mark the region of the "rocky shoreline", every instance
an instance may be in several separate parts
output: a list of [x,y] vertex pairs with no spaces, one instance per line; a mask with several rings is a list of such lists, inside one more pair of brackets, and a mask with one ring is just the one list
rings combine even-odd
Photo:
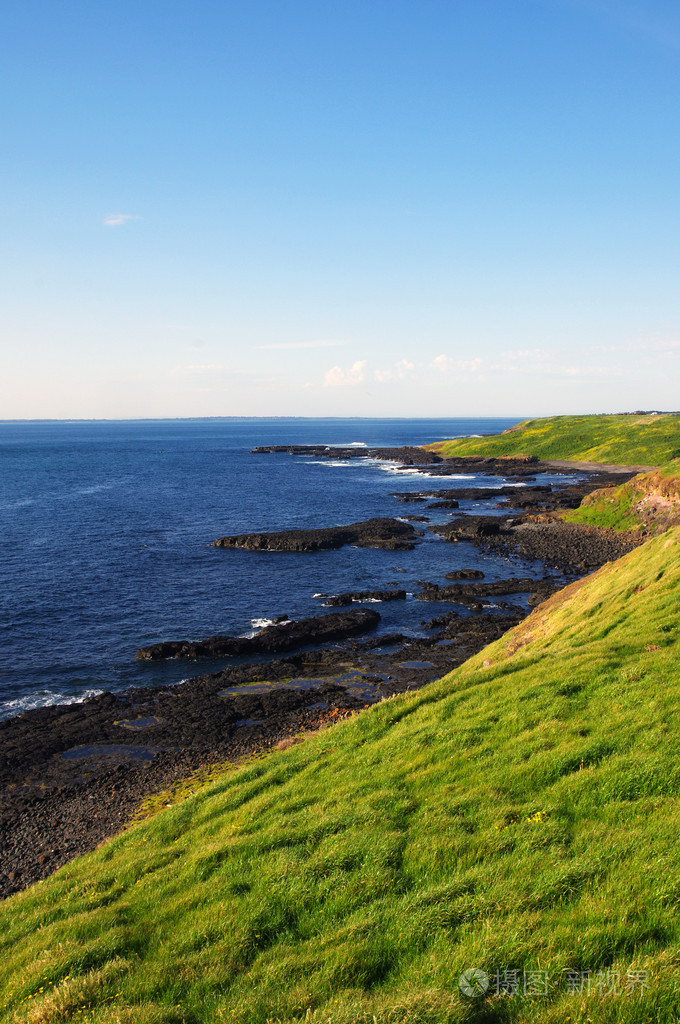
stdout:
[[[626,480],[626,472],[599,472],[564,486],[532,485],[537,474],[563,472],[537,460],[440,458],[422,449],[340,449],[321,446],[275,446],[255,451],[303,454],[318,457],[387,459],[430,476],[484,473],[516,482],[495,489],[475,487],[395,493],[395,501],[430,509],[457,511],[462,500],[495,502],[493,515],[455,514],[448,523],[425,527],[452,543],[464,541],[505,554],[542,560],[547,569],[542,580],[516,576],[488,582],[478,570],[462,568],[443,575],[454,582],[443,586],[423,579],[416,600],[449,602],[451,609],[421,623],[421,635],[370,635],[381,619],[374,607],[350,609],[291,622],[284,617],[250,637],[216,637],[162,642],[139,650],[140,659],[221,657],[241,661],[171,686],[106,693],[81,703],[32,710],[0,723],[0,895],[6,896],[44,877],[123,828],[145,795],[161,790],[205,765],[238,761],[306,731],[354,713],[384,697],[418,687],[446,673],[498,637],[565,582],[623,554],[643,538],[563,523],[553,515],[559,508],[575,508],[587,492]],[[405,521],[385,517],[332,528],[237,535],[216,540],[215,546],[260,551],[310,551],[350,544],[400,550],[422,544],[424,533]],[[394,588],[321,596],[330,607],[405,599],[404,589]],[[427,514],[408,518],[427,523]]]
[[283,551],[306,552],[335,549],[348,545],[389,550],[411,550],[419,533],[412,525],[392,518],[376,518],[346,526],[315,529],[296,529],[284,531],[249,533],[218,538],[212,545],[219,548],[240,548],[253,551]]
[[240,657],[252,655],[284,653],[299,648],[341,640],[368,632],[376,627],[380,618],[377,612],[365,609],[316,617],[291,622],[284,621],[267,626],[251,637],[213,636],[200,641],[167,641],[137,649],[136,659],[150,661],[171,658],[203,658]]

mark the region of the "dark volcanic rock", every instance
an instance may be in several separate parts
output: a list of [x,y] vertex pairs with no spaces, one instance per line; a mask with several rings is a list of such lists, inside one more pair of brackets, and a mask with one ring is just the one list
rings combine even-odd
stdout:
[[[546,486],[516,487],[504,495],[499,505],[525,509],[532,509],[555,503],[553,497],[553,487],[545,485]],[[560,498],[567,491],[567,487],[559,489]]]
[[375,590],[348,592],[326,598],[325,604],[329,606],[344,606],[355,602],[374,601],[378,602],[398,600],[405,600],[407,591],[399,589],[391,589],[387,590]]
[[365,640],[355,642],[355,647],[357,651],[371,651],[385,647],[389,647],[406,643],[410,639],[405,634],[399,633],[392,633],[390,634],[385,634]]
[[[556,472],[549,464],[540,462],[536,457],[462,457],[446,458],[420,447],[405,446],[400,448],[350,447],[333,447],[322,445],[272,445],[255,447],[253,453],[285,453],[319,458],[342,459],[371,458],[396,462],[403,466],[420,466],[426,474],[444,476],[454,474],[486,475],[499,476],[520,480],[529,479],[539,472]],[[559,471],[570,472],[568,468]]]
[[445,574],[445,578],[454,580],[467,579],[478,580],[483,579],[485,574],[481,571],[472,569],[462,569],[454,571]]
[[460,612],[453,610],[425,621],[421,621],[421,625],[428,630],[440,629],[450,627],[455,624],[461,619]]
[[506,496],[510,496],[515,495],[518,491],[524,489],[513,486],[502,486],[497,488],[485,487],[468,487],[452,489],[443,489],[437,492],[435,496],[445,498],[457,498],[460,500],[492,500]]
[[497,488],[489,487],[471,487],[443,488],[413,492],[393,492],[391,496],[400,501],[449,500],[489,500],[517,494],[525,489],[514,486],[502,486]]
[[458,500],[452,499],[444,499],[442,500],[433,502],[427,506],[430,509],[455,509],[459,508],[459,504]]
[[546,512],[578,508],[584,496],[596,488],[614,486],[623,483],[635,474],[624,472],[614,473],[602,472],[590,475],[579,482],[557,487],[537,486],[522,488],[514,488],[512,493],[507,494],[499,504],[503,506],[519,508],[532,512]]
[[295,551],[306,552],[340,548],[348,543],[358,547],[372,547],[390,550],[410,550],[414,545],[414,539],[420,535],[411,524],[390,518],[374,518],[369,520],[339,527],[252,533],[220,537],[212,543],[216,547],[244,548],[255,551]]
[[343,460],[355,458],[373,458],[378,460],[395,461],[405,466],[420,465],[431,466],[442,462],[441,457],[422,448],[409,446],[394,448],[370,448],[358,446],[346,447],[333,447],[321,445],[274,445],[270,446],[258,446],[252,450],[255,454],[272,453],[285,453],[320,458],[339,459]]
[[541,560],[548,566],[579,574],[592,571],[609,561],[615,560],[642,543],[645,538],[638,532],[628,533],[537,517],[521,521],[495,536],[489,536],[483,539],[483,546],[507,552],[516,552],[527,558]]
[[507,530],[507,521],[501,516],[466,515],[455,518],[448,524],[432,526],[428,528],[430,532],[438,534],[450,541],[467,540],[475,540],[498,534]]
[[141,648],[136,653],[137,660],[158,660],[170,658],[228,657],[287,652],[305,646],[329,642],[363,634],[376,627],[380,617],[377,612],[365,608],[346,612],[317,616],[295,621],[288,621],[268,626],[252,637],[215,636],[198,641],[167,641]]
[[487,597],[519,593],[534,593],[538,588],[540,582],[542,586],[544,581],[539,581],[529,578],[511,578],[490,582],[478,582],[453,584],[442,587],[432,583],[425,584],[423,591],[415,595],[418,600],[431,601],[466,601],[471,598]]
[[[366,704],[331,680],[319,679],[313,690],[280,689],[265,695],[243,694],[228,698],[219,695],[217,682],[195,680],[171,689],[134,690],[114,697],[107,693],[82,704],[27,712],[0,724],[0,874],[0,899],[48,875],[77,855],[95,848],[100,842],[124,828],[146,794],[171,786],[174,781],[212,763],[236,762],[304,729],[316,729],[327,720],[336,721]],[[150,752],[150,759],[135,757],[135,739],[118,720],[139,715],[140,702],[163,723],[142,739],[140,750]],[[299,665],[283,661],[271,669],[271,677],[294,675]],[[260,678],[261,666],[247,666],[239,675],[248,681]],[[246,729],[238,726],[245,721],[259,723]],[[83,757],[73,758],[74,749],[83,751]],[[326,707],[335,717],[327,719]]]
[[442,476],[463,474],[510,477],[520,480],[538,473],[554,471],[547,463],[542,463],[535,457],[502,458],[456,457],[443,459],[439,464],[423,469],[426,474],[434,476]]

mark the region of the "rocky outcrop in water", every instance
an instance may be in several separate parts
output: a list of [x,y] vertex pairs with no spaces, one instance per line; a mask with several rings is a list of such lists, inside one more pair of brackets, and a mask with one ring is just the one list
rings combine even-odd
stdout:
[[428,527],[428,531],[440,535],[449,541],[468,540],[477,540],[508,531],[508,522],[504,517],[496,516],[472,515],[466,515],[454,518],[450,523]]
[[510,578],[502,580],[487,582],[456,583],[444,586],[426,582],[421,583],[423,590],[415,595],[418,600],[429,601],[447,601],[467,603],[470,598],[491,597],[519,593],[534,593],[540,588],[542,593],[546,592],[552,584],[551,579],[538,580],[530,578]]
[[[509,485],[496,488],[492,487],[472,487],[442,488],[411,492],[392,492],[391,496],[402,502],[416,502],[436,499],[441,500],[493,500],[493,499],[520,495],[526,491],[537,489]],[[553,488],[546,484],[543,489],[547,492],[551,492]],[[431,505],[427,507],[436,507]]]
[[533,477],[538,473],[553,471],[547,463],[540,462],[536,457],[498,458],[457,457],[443,459],[439,463],[423,469],[426,474],[433,476],[442,476],[463,474],[489,476],[500,476],[510,479],[521,481],[529,477]]
[[167,641],[140,648],[136,653],[137,660],[159,660],[171,658],[200,658],[239,657],[257,654],[274,654],[290,651],[314,644],[320,644],[360,635],[371,630],[378,624],[380,617],[375,610],[359,609],[270,625],[251,637],[214,636],[198,641]]
[[314,529],[299,529],[271,532],[248,533],[221,537],[213,542],[213,546],[221,548],[241,548],[254,551],[286,551],[307,552],[339,548],[348,544],[358,547],[381,548],[388,550],[409,550],[413,548],[415,539],[422,534],[409,523],[390,518],[374,518],[369,520],[344,526]]
[[429,509],[435,509],[446,510],[451,509],[451,510],[459,508],[459,502],[455,499],[445,499],[433,502],[426,507]]
[[344,606],[356,602],[374,601],[379,602],[384,602],[398,600],[405,600],[407,591],[399,589],[390,589],[388,590],[374,590],[349,592],[329,597],[323,602],[328,606]]
[[463,457],[445,458],[424,448],[409,446],[397,448],[385,448],[354,446],[337,447],[320,445],[272,445],[255,447],[252,452],[258,454],[284,453],[323,459],[344,460],[362,458],[392,461],[403,467],[418,466],[427,474],[442,476],[459,474],[503,476],[507,479],[522,481],[533,478],[537,472],[553,472],[549,464],[540,462],[536,457]]
[[345,460],[355,458],[370,458],[387,461],[393,461],[405,466],[420,465],[434,465],[443,462],[441,457],[420,447],[407,446],[396,448],[370,448],[361,446],[339,447],[333,447],[321,445],[273,445],[271,446],[258,446],[251,451],[256,454],[279,453],[285,453],[316,458],[326,458],[336,460]]

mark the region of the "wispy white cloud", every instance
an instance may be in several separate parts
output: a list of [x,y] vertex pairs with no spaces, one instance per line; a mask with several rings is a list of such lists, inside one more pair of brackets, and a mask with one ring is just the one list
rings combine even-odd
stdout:
[[276,343],[254,346],[259,350],[282,350],[305,349],[314,349],[334,347],[338,347],[346,344],[342,341],[326,340],[320,341],[309,341]]
[[406,358],[405,358],[398,361],[396,365],[396,373],[399,378],[402,379],[408,378],[416,368],[415,364]]
[[454,375],[459,378],[474,376],[479,380],[484,367],[484,360],[479,357],[468,359],[458,359],[442,353],[428,362],[416,362],[404,357],[391,367],[374,369],[373,374],[378,383],[383,383],[409,380],[414,381],[432,381],[433,370],[437,375]]
[[376,369],[374,372],[375,379],[381,383],[395,379],[403,380],[409,378],[417,368],[415,363],[405,358],[403,358],[396,363],[393,368],[381,369]]
[[365,378],[365,369],[367,364],[367,360],[358,360],[349,369],[345,370],[340,365],[333,366],[325,375],[323,387],[347,386],[356,385],[362,383]]
[[114,213],[105,217],[104,224],[112,227],[124,225],[130,221],[142,219],[138,216],[133,214],[119,213]]

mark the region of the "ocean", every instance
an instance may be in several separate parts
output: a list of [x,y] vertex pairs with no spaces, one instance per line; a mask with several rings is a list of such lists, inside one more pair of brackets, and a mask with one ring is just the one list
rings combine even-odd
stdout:
[[[513,574],[541,576],[542,565],[520,563],[509,573],[507,559],[482,553],[467,543],[451,545],[428,533],[414,551],[396,552],[350,548],[312,553],[280,553],[217,549],[209,545],[218,536],[248,531],[340,525],[377,516],[398,516],[423,511],[421,506],[399,504],[390,492],[456,487],[456,478],[431,478],[372,459],[328,460],[284,454],[250,454],[255,445],[308,444],[390,446],[417,445],[451,437],[498,432],[517,421],[508,419],[249,419],[0,423],[0,719],[29,708],[78,700],[106,690],[171,683],[225,663],[139,663],[134,657],[137,647],[165,639],[198,638],[216,634],[247,635],[280,614],[295,618],[324,613],[321,595],[397,585],[412,594],[420,578],[442,583],[445,571],[466,566],[481,567],[489,580]],[[410,600],[376,605],[382,616],[380,631],[422,635],[421,619],[449,609]],[[459,484],[501,486],[501,478],[465,477]],[[431,511],[432,523],[448,521],[449,513]],[[461,511],[487,509],[462,502]]]

